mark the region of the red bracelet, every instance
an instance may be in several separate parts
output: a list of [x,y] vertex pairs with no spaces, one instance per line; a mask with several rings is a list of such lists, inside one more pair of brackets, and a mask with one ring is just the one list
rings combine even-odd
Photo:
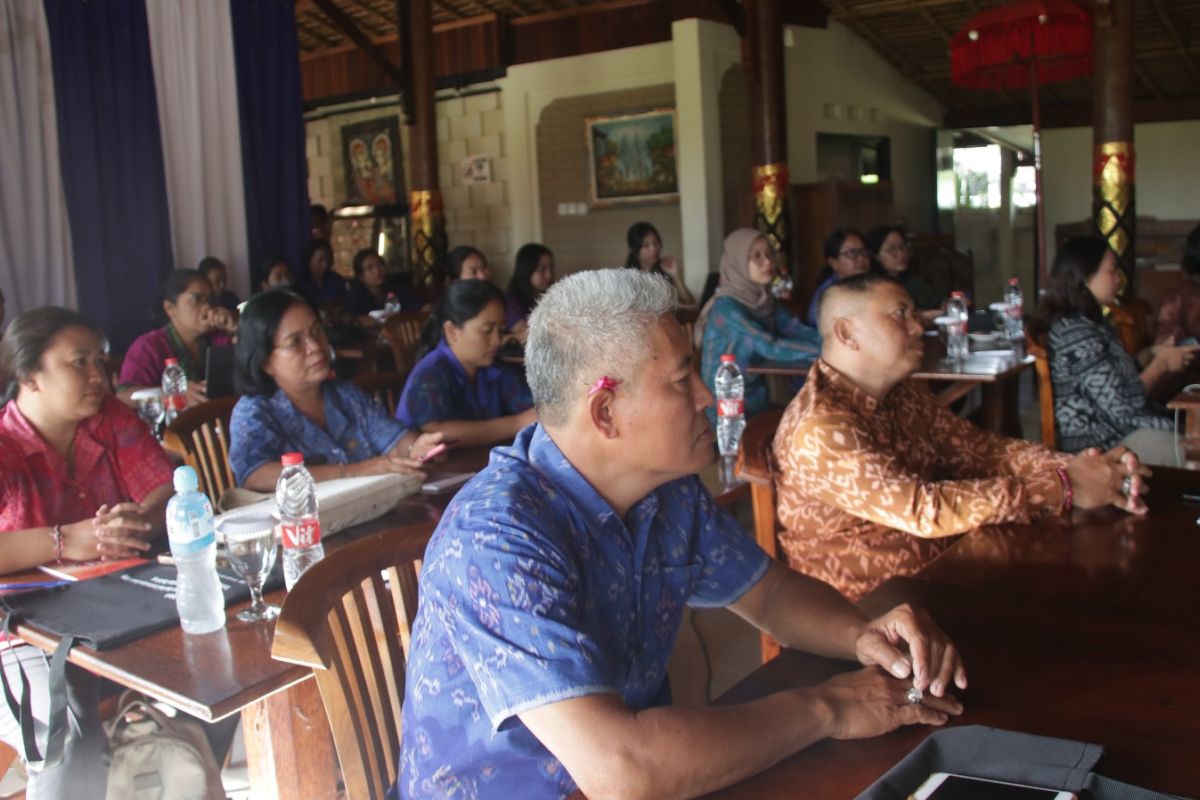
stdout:
[[1062,484],[1064,493],[1063,513],[1070,513],[1073,507],[1073,489],[1069,477],[1065,468],[1060,467],[1056,470]]

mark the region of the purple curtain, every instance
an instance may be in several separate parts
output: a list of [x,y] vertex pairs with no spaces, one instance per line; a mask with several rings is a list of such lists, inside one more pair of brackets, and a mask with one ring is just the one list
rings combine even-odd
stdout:
[[261,261],[268,256],[283,256],[297,276],[310,231],[301,79],[293,0],[230,0],[237,78],[245,200],[252,283],[255,291],[263,278]]
[[55,86],[60,159],[70,224],[80,309],[108,332],[115,353],[121,353],[135,337],[150,328],[149,311],[158,301],[161,275],[173,267],[166,191],[156,97],[144,0],[105,0],[99,3],[76,0],[44,0],[51,45]]

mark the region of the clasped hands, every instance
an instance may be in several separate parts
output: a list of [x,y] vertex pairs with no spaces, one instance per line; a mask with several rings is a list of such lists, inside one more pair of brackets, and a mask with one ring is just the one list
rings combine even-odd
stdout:
[[1139,462],[1137,455],[1124,446],[1119,445],[1103,453],[1099,448],[1087,448],[1069,460],[1065,467],[1072,485],[1075,506],[1082,509],[1088,509],[1111,505],[1142,516],[1148,509],[1143,496],[1149,491],[1147,480],[1152,474],[1151,470]]
[[140,504],[132,502],[122,502],[110,506],[106,504],[99,507],[92,518],[67,525],[61,526],[64,558],[75,561],[85,561],[94,559],[113,560],[137,556],[150,549],[151,544],[145,539],[153,527],[146,517],[146,509]]

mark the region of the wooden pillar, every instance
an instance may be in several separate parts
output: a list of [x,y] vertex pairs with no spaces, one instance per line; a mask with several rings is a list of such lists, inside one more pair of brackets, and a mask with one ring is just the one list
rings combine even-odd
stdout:
[[1116,255],[1125,280],[1122,290],[1133,283],[1135,267],[1136,204],[1135,199],[1135,153],[1133,131],[1133,84],[1134,76],[1133,43],[1134,24],[1132,0],[1111,0],[1097,5],[1094,17],[1093,210],[1094,228]]
[[785,88],[783,56],[783,28],[779,0],[749,0],[745,3],[747,37],[743,46],[748,77],[751,112],[752,153],[752,181],[755,204],[755,226],[766,234],[787,266],[792,267],[788,205],[789,183],[787,156]]
[[441,274],[446,252],[446,242],[443,198],[439,189],[433,66],[434,62],[431,0],[406,0],[397,4],[401,14],[407,11],[407,31],[408,52],[405,60],[411,71],[411,103],[407,104],[413,114],[409,125],[410,173],[410,253],[416,284],[427,284]]

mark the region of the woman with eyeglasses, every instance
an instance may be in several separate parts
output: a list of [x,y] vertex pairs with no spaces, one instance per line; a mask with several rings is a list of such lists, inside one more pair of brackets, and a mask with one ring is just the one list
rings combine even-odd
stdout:
[[[765,410],[769,404],[769,392],[764,376],[745,374],[746,366],[770,360],[809,362],[815,360],[820,350],[820,335],[775,301],[770,291],[771,284],[777,274],[776,255],[768,238],[757,229],[743,228],[730,233],[725,240],[720,266],[720,282],[715,294],[702,310],[696,323],[695,336],[702,343],[701,376],[706,386],[712,390],[722,354],[732,354],[745,375],[744,412],[748,418]],[[711,423],[716,424],[716,410],[710,406],[708,413]]]
[[905,229],[894,225],[877,226],[866,233],[865,239],[868,250],[878,268],[901,283],[911,296],[925,323],[930,324],[942,313],[946,300],[928,283],[909,269],[910,252]]
[[274,289],[255,296],[247,303],[240,318],[234,379],[241,396],[233,411],[230,427],[230,462],[238,485],[257,491],[272,492],[281,469],[280,458],[286,452],[301,452],[315,480],[393,473],[421,474],[416,460],[442,439],[441,434],[422,434],[397,421],[354,384],[331,379],[331,348],[319,318],[308,300],[290,289]]
[[206,400],[205,375],[207,350],[209,346],[229,344],[237,329],[236,319],[231,312],[216,305],[212,285],[198,270],[182,269],[169,272],[163,280],[161,306],[152,313],[161,326],[137,338],[130,346],[122,362],[117,391],[120,398],[127,401],[130,395],[138,389],[160,386],[166,358],[176,358],[186,374],[188,381],[187,403],[189,407]]
[[807,316],[808,324],[815,327],[817,323],[817,314],[821,297],[826,289],[838,280],[868,271],[870,265],[869,254],[862,234],[855,229],[837,229],[825,238],[823,246],[826,264],[820,275],[821,280],[812,297]]

